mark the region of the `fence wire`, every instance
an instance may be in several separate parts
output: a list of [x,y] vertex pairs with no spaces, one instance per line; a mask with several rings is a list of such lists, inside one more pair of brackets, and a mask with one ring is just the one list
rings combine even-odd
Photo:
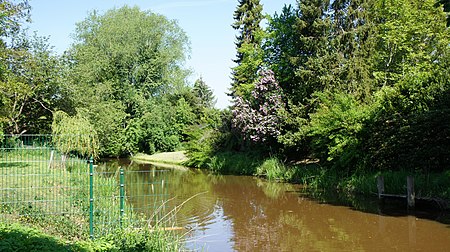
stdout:
[[54,146],[51,135],[23,135],[21,136],[6,136],[1,140],[0,151],[0,221],[7,222],[18,222],[44,227],[48,232],[71,237],[86,238],[87,236],[98,237],[108,234],[123,227],[141,227],[145,225],[153,225],[167,215],[168,183],[163,170],[136,170],[124,168],[106,163],[98,165],[92,164],[92,177],[90,170],[90,163],[87,157],[83,157],[74,153],[63,153]]

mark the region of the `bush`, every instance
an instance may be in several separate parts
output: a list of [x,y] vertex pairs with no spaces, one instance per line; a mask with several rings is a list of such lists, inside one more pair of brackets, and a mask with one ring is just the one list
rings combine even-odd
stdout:
[[324,92],[315,94],[320,103],[318,109],[310,115],[311,120],[306,130],[308,135],[312,138],[313,150],[321,160],[332,161],[335,166],[344,167],[350,170],[360,157],[361,153],[359,152],[360,134],[366,123],[371,117],[375,105],[370,105],[362,104],[355,99],[352,95],[343,93],[336,93]]

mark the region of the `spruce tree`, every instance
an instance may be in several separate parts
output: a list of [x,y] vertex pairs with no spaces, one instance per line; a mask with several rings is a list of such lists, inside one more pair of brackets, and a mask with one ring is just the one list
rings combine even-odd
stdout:
[[327,70],[325,62],[329,59],[329,53],[328,42],[331,28],[330,27],[331,21],[326,15],[329,4],[329,0],[304,0],[298,2],[297,7],[285,6],[280,14],[275,14],[270,20],[268,30],[269,34],[264,45],[265,53],[265,60],[270,67],[275,73],[277,78],[280,82],[280,86],[286,91],[292,104],[297,104],[306,102],[310,97],[313,92],[323,90],[324,82],[331,78],[327,74]]
[[333,55],[334,61],[328,68],[334,76],[333,81],[326,84],[326,89],[336,91],[340,91],[352,94],[362,99],[370,95],[374,88],[374,79],[371,73],[374,67],[376,54],[376,39],[375,34],[376,24],[373,16],[374,4],[375,0],[335,0],[331,5],[330,16],[332,23],[331,38],[329,46]]
[[450,25],[450,0],[437,0],[436,5],[442,5],[444,10],[447,14],[447,24],[448,28]]
[[198,104],[197,105],[203,108],[213,108],[216,102],[216,99],[210,87],[204,81],[201,76],[200,78],[195,81],[193,89],[194,94],[197,99]]
[[331,79],[327,64],[333,62],[330,58],[330,49],[328,45],[330,34],[330,29],[331,21],[326,15],[330,0],[305,0],[303,1],[298,1],[299,17],[294,27],[297,32],[300,46],[298,53],[299,61],[294,75],[298,76],[299,82],[291,84],[293,91],[289,92],[296,96],[293,102],[298,102],[304,104],[307,99],[309,99],[312,93],[323,90],[325,83]]
[[258,76],[257,72],[260,68],[262,63],[262,57],[261,42],[263,34],[260,24],[263,18],[262,12],[263,6],[261,5],[259,0],[239,0],[238,6],[234,14],[234,18],[235,22],[232,25],[233,28],[239,31],[239,35],[235,38],[237,39],[236,44],[237,52],[236,59],[233,61],[238,65],[233,68],[232,78],[231,97],[241,96],[245,97],[249,96],[253,85]]

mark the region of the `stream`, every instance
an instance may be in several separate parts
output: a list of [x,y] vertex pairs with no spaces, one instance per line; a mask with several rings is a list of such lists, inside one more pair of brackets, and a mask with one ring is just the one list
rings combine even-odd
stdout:
[[387,204],[381,207],[376,198],[366,198],[341,201],[332,196],[320,197],[313,197],[299,185],[269,182],[263,179],[245,176],[215,175],[204,171],[194,170],[184,171],[173,169],[159,168],[149,164],[139,164],[124,160],[115,160],[110,165],[114,167],[121,166],[132,172],[127,172],[125,176],[125,188],[128,202],[133,206],[134,211],[150,218],[158,218],[162,224],[182,232],[187,249],[205,251],[448,251],[450,247],[450,218],[448,214],[437,211],[407,211],[405,204]]

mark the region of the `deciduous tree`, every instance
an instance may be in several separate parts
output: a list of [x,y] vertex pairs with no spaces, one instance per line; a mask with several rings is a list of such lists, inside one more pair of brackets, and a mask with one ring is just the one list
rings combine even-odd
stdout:
[[[127,152],[142,151],[149,151],[139,147],[148,147],[152,143],[142,143],[126,137],[134,135],[130,131],[140,131],[139,135],[146,135],[140,119],[150,113],[155,113],[151,102],[172,93],[184,88],[186,77],[188,73],[183,66],[186,55],[190,49],[187,37],[175,20],[170,20],[163,16],[149,11],[142,11],[137,7],[125,7],[110,10],[102,14],[94,11],[83,21],[77,24],[75,35],[76,40],[68,55],[68,60],[71,65],[71,70],[67,79],[76,90],[77,107],[86,108],[86,116],[94,126],[99,135],[101,155],[120,155]],[[152,141],[144,136],[139,137],[139,141]],[[129,143],[135,143],[132,147]]]

